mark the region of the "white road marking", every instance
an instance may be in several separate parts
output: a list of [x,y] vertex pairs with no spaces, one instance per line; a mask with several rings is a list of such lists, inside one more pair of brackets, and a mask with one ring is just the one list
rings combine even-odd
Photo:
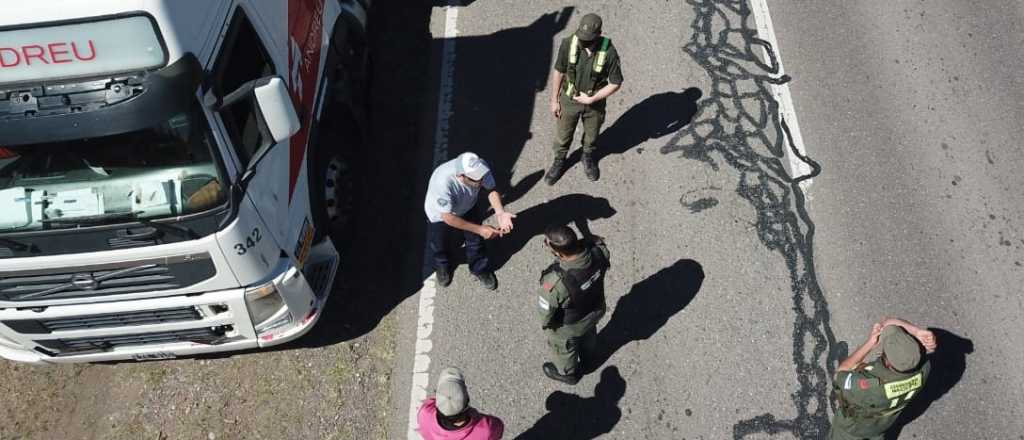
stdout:
[[419,303],[413,371],[411,384],[409,418],[407,437],[410,440],[421,440],[418,430],[417,415],[419,407],[426,398],[428,392],[430,360],[429,354],[432,348],[432,342],[430,338],[433,327],[433,321],[434,299],[436,295],[436,277],[432,274],[425,282],[419,293]]
[[[774,97],[780,106],[780,111],[790,130],[791,140],[800,155],[807,156],[795,110],[793,104],[788,84],[771,85]],[[750,0],[750,4],[757,28],[759,38],[770,43],[778,63],[780,76],[785,73],[779,46],[774,31],[773,25],[768,8],[767,0]],[[790,172],[793,178],[809,175],[812,171],[809,165],[791,152],[787,145],[784,151],[789,165]],[[800,183],[801,188],[806,192],[813,180],[808,178]],[[769,60],[767,50],[762,47],[764,59]]]
[[[411,384],[407,439],[418,440],[422,438],[417,430],[417,417],[418,409],[428,394],[430,363],[429,354],[432,348],[431,334],[434,322],[434,300],[437,288],[436,275],[430,275],[419,292],[419,302],[414,361]],[[445,7],[446,13],[439,93],[433,160],[434,168],[448,159],[449,120],[452,113],[454,89],[455,41],[457,34],[458,7],[450,5]]]

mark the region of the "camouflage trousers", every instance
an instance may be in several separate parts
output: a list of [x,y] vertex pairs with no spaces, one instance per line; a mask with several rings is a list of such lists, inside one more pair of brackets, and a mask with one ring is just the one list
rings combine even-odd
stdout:
[[579,322],[563,326],[555,330],[545,330],[552,363],[557,367],[559,373],[566,375],[575,375],[579,372],[581,361],[591,354],[595,352],[597,343],[597,334],[596,327],[605,311],[601,310],[592,313]]

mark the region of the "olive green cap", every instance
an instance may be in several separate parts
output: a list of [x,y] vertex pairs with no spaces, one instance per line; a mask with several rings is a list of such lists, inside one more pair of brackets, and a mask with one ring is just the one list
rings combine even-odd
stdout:
[[921,360],[921,347],[915,338],[907,333],[901,326],[891,325],[884,328],[881,335],[883,353],[893,368],[899,371],[904,372],[912,370],[917,367]]
[[576,36],[582,41],[588,42],[592,41],[601,34],[602,20],[600,16],[593,13],[589,13],[582,17],[578,30],[576,32]]

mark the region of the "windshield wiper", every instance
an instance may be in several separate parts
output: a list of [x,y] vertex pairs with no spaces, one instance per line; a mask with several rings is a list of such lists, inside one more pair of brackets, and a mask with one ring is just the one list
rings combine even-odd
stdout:
[[81,226],[84,225],[93,225],[106,223],[112,220],[118,220],[127,219],[136,220],[139,212],[117,212],[96,215],[50,218],[40,219],[39,222],[45,225],[54,224],[69,224]]
[[193,230],[185,226],[155,222],[149,219],[140,218],[136,218],[136,221],[145,225],[161,231],[177,235],[180,237],[188,239],[197,239],[201,237]]
[[134,212],[120,212],[97,215],[60,218],[52,218],[39,220],[44,224],[61,224],[88,225],[104,224],[112,220],[132,220],[140,223],[146,226],[187,239],[197,239],[201,237],[193,230],[184,226],[156,222],[149,219],[138,217],[143,211],[136,211]]

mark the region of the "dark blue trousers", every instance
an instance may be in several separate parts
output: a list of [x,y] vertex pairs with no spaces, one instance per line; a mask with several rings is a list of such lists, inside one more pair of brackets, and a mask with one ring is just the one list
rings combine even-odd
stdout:
[[[443,222],[428,223],[427,232],[429,249],[432,254],[435,268],[441,267],[450,270],[450,262],[447,236],[451,231],[459,232],[463,234],[468,265],[471,273],[478,274],[488,271],[489,261],[486,254],[486,250],[483,238],[475,233],[459,230],[448,225]],[[468,221],[479,224],[481,220],[481,214],[476,208],[466,213],[463,218]]]

